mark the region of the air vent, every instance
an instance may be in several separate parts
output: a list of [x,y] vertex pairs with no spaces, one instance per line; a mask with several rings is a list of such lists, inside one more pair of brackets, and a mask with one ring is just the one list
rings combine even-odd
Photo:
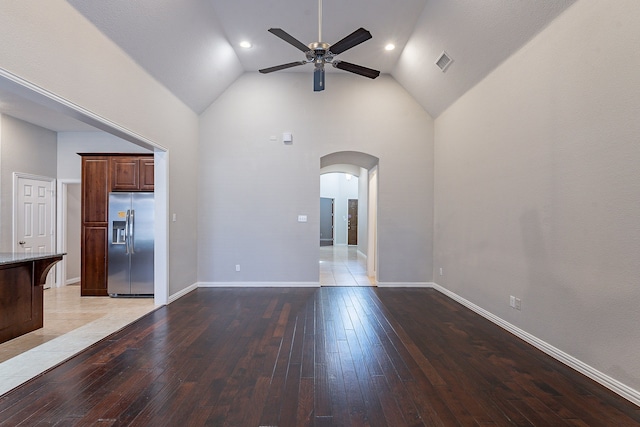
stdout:
[[453,61],[444,50],[435,63],[441,70],[443,72],[445,72],[449,66],[450,66]]

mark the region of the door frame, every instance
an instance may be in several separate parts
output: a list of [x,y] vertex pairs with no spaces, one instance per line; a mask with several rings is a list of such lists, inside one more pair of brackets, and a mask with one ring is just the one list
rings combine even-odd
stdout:
[[[67,207],[68,203],[67,194],[68,185],[82,184],[80,179],[58,179],[57,184],[56,210],[57,230],[56,251],[59,253],[67,253],[67,243],[66,239],[67,231]],[[66,285],[66,278],[67,262],[66,256],[57,264],[59,267],[56,271],[56,287],[61,287]]]
[[[13,172],[13,194],[12,201],[13,205],[12,214],[12,248],[13,252],[18,252],[18,204],[18,196],[19,190],[18,181],[21,179],[28,179],[45,182],[49,183],[52,192],[51,199],[51,208],[50,213],[51,217],[50,242],[51,251],[55,252],[57,248],[56,243],[57,230],[56,223],[56,210],[57,198],[56,194],[57,190],[56,182],[56,178],[19,172]],[[54,271],[53,278],[54,278],[53,287],[58,287],[58,268],[54,265],[53,267]]]

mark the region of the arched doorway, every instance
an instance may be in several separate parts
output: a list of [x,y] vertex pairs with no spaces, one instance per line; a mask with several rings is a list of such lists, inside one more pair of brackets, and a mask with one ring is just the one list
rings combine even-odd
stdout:
[[[348,240],[339,240],[338,245],[321,248],[321,273],[321,285],[326,284],[339,285],[348,283],[343,283],[334,269],[335,280],[327,279],[325,270],[323,275],[323,262],[332,262],[336,269],[349,269],[349,264],[353,265],[362,263],[367,280],[361,280],[356,276],[357,285],[373,284],[377,283],[377,190],[378,158],[366,153],[351,151],[329,153],[321,158],[320,175],[331,174],[340,174],[344,177],[352,176],[357,178],[357,213],[358,217],[357,244],[351,239],[351,246]],[[336,218],[335,223],[342,227],[350,227],[353,223],[353,216],[346,211]]]

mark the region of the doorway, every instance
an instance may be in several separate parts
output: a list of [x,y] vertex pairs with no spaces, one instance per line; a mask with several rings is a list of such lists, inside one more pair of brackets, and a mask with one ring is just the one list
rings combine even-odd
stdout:
[[81,221],[80,217],[81,199],[81,181],[76,179],[59,179],[57,187],[57,228],[58,232],[57,247],[57,251],[66,253],[62,261],[57,264],[59,267],[57,271],[56,285],[59,287],[79,283],[80,279],[80,261]]
[[348,220],[347,227],[348,225],[347,245],[354,246],[358,244],[358,199],[348,199]]
[[[363,276],[368,279],[368,283],[362,282],[361,286],[375,284],[377,280],[377,224],[378,182],[377,177],[379,159],[366,153],[349,151],[331,153],[321,157],[320,167],[321,183],[321,197],[333,197],[323,193],[322,186],[322,180],[325,175],[342,175],[344,179],[354,181],[357,189],[355,194],[351,195],[342,194],[344,201],[344,210],[342,214],[337,200],[334,210],[334,251],[329,254],[330,248],[320,247],[320,282],[321,286],[333,279],[328,277],[326,263],[332,261],[351,258],[364,266]],[[348,214],[348,198],[357,201],[357,208],[355,202],[351,203],[354,213]],[[345,254],[334,253],[337,248],[345,248]],[[353,220],[353,230],[351,230],[349,220]],[[351,240],[347,239],[350,230],[352,236]],[[338,279],[334,285],[340,285]]]
[[334,199],[332,198],[321,197],[320,204],[320,246],[334,246]]

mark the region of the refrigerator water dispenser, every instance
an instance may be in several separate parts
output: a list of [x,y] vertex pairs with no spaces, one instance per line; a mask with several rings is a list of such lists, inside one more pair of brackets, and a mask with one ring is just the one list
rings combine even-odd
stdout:
[[126,221],[113,221],[112,228],[112,244],[117,244],[122,245],[126,244],[125,235],[125,231]]

